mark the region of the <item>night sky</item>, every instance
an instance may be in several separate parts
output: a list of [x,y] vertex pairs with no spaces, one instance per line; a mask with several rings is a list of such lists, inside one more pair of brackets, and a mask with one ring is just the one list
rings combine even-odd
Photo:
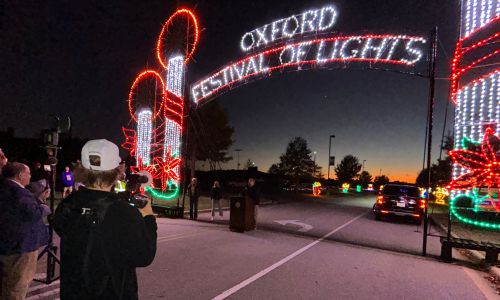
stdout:
[[[14,127],[18,136],[31,136],[48,125],[52,115],[73,116],[75,135],[88,138],[106,138],[118,143],[122,142],[121,127],[130,121],[126,102],[130,86],[135,76],[148,66],[158,69],[154,51],[161,26],[177,7],[184,5],[195,10],[202,29],[199,45],[187,74],[187,81],[192,83],[228,63],[244,56],[239,45],[241,36],[246,32],[280,18],[301,13],[304,9],[319,8],[328,3],[335,4],[340,14],[334,29],[341,33],[384,33],[428,35],[433,26],[439,26],[440,41],[438,51],[437,86],[433,156],[437,158],[449,85],[449,64],[455,43],[459,10],[459,1],[390,0],[376,1],[245,1],[241,0],[199,1],[110,1],[88,0],[66,1],[8,0],[0,10],[1,71],[0,76],[1,108],[0,129]],[[231,124],[235,129],[233,149],[241,147],[240,160],[242,164],[249,158],[265,171],[284,151],[289,140],[296,136],[304,137],[313,151],[317,151],[317,161],[326,172],[329,134],[335,134],[331,150],[339,161],[345,154],[353,154],[366,161],[366,169],[374,175],[385,174],[393,179],[412,180],[422,167],[428,92],[427,79],[380,71],[358,69],[313,70],[286,73],[255,81],[224,94],[217,99],[228,112]],[[236,167],[235,160],[225,167]]]

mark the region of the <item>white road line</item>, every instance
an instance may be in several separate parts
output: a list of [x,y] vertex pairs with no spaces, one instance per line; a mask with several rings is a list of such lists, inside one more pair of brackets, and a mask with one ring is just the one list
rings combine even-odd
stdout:
[[160,243],[173,240],[179,239],[192,236],[197,235],[200,233],[198,232],[194,232],[196,233],[187,234],[183,234],[170,237],[166,237],[157,240],[157,243]]
[[349,225],[369,212],[368,210],[360,215],[354,218],[340,226],[331,231],[322,237],[307,245],[284,258],[265,269],[247,279],[231,288],[225,291],[212,299],[213,300],[221,300],[226,298],[260,278],[289,261],[295,257],[301,254],[322,241],[335,233],[340,230]]

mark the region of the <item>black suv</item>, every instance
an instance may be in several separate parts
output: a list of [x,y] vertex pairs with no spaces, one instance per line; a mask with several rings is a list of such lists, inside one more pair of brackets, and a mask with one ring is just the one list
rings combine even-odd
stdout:
[[377,220],[380,220],[383,216],[394,215],[408,217],[412,218],[417,224],[420,224],[422,220],[426,201],[421,195],[419,188],[414,186],[406,185],[389,184],[384,186],[383,190],[378,194],[376,202],[373,207],[373,211]]

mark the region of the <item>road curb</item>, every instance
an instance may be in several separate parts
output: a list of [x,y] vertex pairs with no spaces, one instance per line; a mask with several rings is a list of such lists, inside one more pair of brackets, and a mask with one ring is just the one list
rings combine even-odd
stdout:
[[[463,249],[464,250],[470,253],[475,259],[479,260],[483,260],[485,259],[485,255],[480,252],[475,250]],[[489,269],[490,273],[500,278],[500,268],[495,266],[490,266]],[[447,232],[447,228],[443,225],[433,220],[432,221],[433,224],[438,226],[443,232]],[[462,238],[456,234],[452,232],[451,231],[451,236],[455,238]]]

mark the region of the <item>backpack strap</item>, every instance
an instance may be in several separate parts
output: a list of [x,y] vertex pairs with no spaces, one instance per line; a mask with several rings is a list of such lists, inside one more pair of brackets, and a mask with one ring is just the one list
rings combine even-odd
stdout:
[[[82,208],[82,215],[85,215],[88,220],[88,224],[90,225],[89,232],[89,236],[83,262],[83,278],[88,291],[96,290],[96,294],[93,296],[98,296],[102,294],[111,278],[109,272],[105,279],[101,283],[97,289],[90,289],[91,285],[90,262],[91,253],[94,247],[99,226],[103,221],[109,207],[117,201],[113,194],[108,195],[110,196],[99,198],[90,208]],[[103,255],[108,271],[110,270],[110,263],[104,252]]]

